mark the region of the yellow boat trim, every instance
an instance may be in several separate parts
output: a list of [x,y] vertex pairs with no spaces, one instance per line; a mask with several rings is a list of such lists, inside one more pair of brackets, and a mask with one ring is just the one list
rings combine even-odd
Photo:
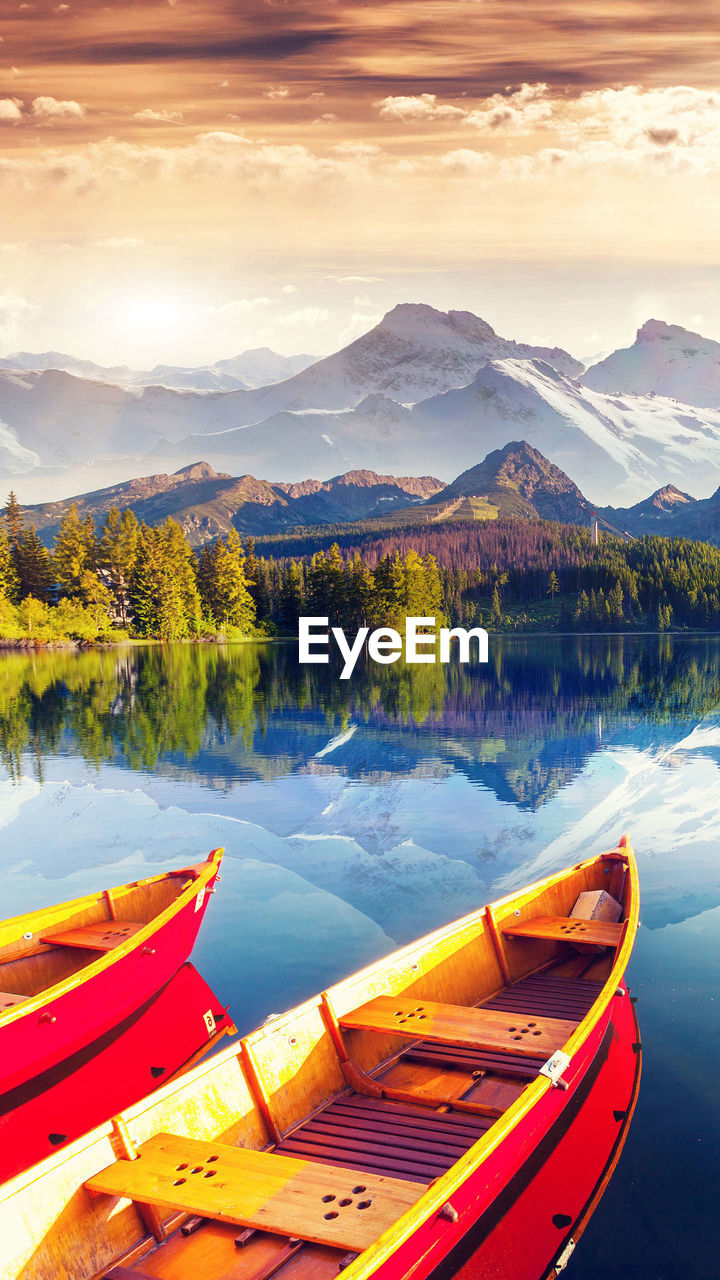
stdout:
[[[547,1077],[538,1076],[472,1148],[422,1196],[420,1200],[374,1243],[343,1271],[344,1280],[364,1280],[375,1272],[430,1218],[439,1211],[452,1195],[490,1156],[553,1085]],[[637,868],[630,844],[613,851],[627,855],[630,878],[630,913],[624,935],[608,979],[593,1006],[562,1048],[571,1059],[580,1048],[604,1015],[621,982],[631,953],[639,917],[639,889]],[[494,909],[510,903],[520,904],[536,896],[542,888],[565,878],[554,875],[531,887],[531,891],[506,897],[493,904]],[[567,875],[596,863],[599,859],[593,858],[571,868]]]
[[[11,1023],[40,1010],[49,1003],[90,981],[120,960],[142,946],[201,892],[215,874],[225,851],[219,848],[210,852],[205,867],[173,903],[127,940],[60,982],[0,1014],[0,1029]],[[111,890],[113,895],[159,883],[172,877],[174,872],[167,872],[129,883]],[[76,911],[102,902],[105,890],[61,905]],[[38,919],[44,908],[13,918],[20,924]]]

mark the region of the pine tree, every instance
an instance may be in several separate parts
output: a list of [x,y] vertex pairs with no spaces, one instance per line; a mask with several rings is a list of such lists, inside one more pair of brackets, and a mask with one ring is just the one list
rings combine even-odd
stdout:
[[547,592],[553,600],[559,589],[559,584],[556,572],[554,569],[550,573],[548,581]]
[[624,618],[623,611],[623,590],[619,581],[616,581],[615,586],[609,594],[608,601],[611,619],[613,623],[622,623]]
[[136,562],[139,532],[139,524],[132,510],[128,508],[121,514],[117,508],[111,508],[108,514],[98,549],[98,562],[100,567],[106,570],[119,621],[122,626],[127,626],[129,619],[129,588]]
[[19,581],[16,568],[15,559],[9,538],[4,528],[0,527],[0,598],[15,602],[18,597]]
[[112,593],[99,576],[95,569],[86,569],[81,576],[80,589],[80,596],[86,609],[90,614],[98,631],[102,630],[110,619],[114,603]]
[[372,626],[392,626],[400,629],[404,620],[404,609],[406,596],[405,581],[405,573],[398,551],[390,555],[383,557],[378,563],[374,571],[375,595],[372,606]]
[[293,559],[287,567],[284,574],[279,603],[279,619],[284,628],[290,631],[296,631],[298,620],[303,611],[304,591],[303,567],[301,563]]
[[63,594],[71,598],[81,598],[81,582],[84,574],[91,566],[91,554],[88,544],[88,533],[85,525],[80,521],[76,507],[73,503],[69,511],[62,519],[55,541],[53,560],[56,579]]
[[491,623],[499,623],[502,619],[502,612],[500,594],[497,581],[494,583],[491,605]]
[[374,575],[357,552],[346,569],[345,594],[345,623],[350,628],[357,629],[366,624],[371,613],[376,585]]
[[204,548],[199,561],[198,582],[204,607],[208,617],[217,628],[226,628],[230,625],[248,633],[255,621],[255,605],[249,593],[244,572],[245,557],[238,533],[232,529],[226,541],[219,539],[209,548]]
[[18,596],[22,600],[29,596],[44,603],[48,603],[55,580],[51,556],[39,538],[32,523],[20,536],[16,551],[16,565],[19,582]]
[[328,615],[331,625],[342,624],[344,618],[345,600],[345,586],[344,565],[338,544],[334,542],[328,552],[320,551],[313,556],[307,578],[308,607],[317,615]]
[[169,517],[158,531],[159,541],[160,579],[156,593],[158,616],[158,633],[161,638],[170,641],[198,635],[201,628],[201,603],[198,590],[194,556],[178,522]]
[[6,526],[10,543],[13,549],[17,548],[24,530],[24,521],[21,507],[17,500],[15,493],[11,489],[4,512]]

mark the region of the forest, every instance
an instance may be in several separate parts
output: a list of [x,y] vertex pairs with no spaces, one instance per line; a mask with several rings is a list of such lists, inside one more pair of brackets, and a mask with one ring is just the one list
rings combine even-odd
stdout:
[[647,536],[628,543],[607,535],[594,547],[588,530],[576,526],[525,520],[478,521],[392,529],[368,526],[301,532],[272,539],[243,541],[235,530],[195,551],[174,518],[154,527],[139,523],[131,510],[112,509],[100,527],[90,515],[82,521],[73,506],[61,522],[52,549],[46,548],[11,492],[0,523],[0,636],[6,643],[109,642],[131,638],[167,641],[260,638],[297,635],[297,617],[317,614],[350,631],[361,626],[401,626],[405,615],[434,616],[438,625],[481,625],[492,631],[559,630],[563,632],[685,629],[714,630],[720,626],[720,549],[703,542]]

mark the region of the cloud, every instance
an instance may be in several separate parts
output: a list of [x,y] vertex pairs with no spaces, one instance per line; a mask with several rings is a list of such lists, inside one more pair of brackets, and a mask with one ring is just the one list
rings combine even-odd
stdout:
[[274,100],[280,100],[288,98],[290,95],[289,87],[282,85],[277,86],[270,86],[264,91],[262,96]]
[[93,247],[121,250],[134,249],[141,247],[146,243],[143,240],[132,237],[111,237],[93,242]]
[[477,107],[466,113],[463,123],[483,133],[492,133],[498,131],[509,131],[527,133],[547,124],[552,120],[554,103],[550,98],[547,84],[541,82],[534,84],[523,84],[517,91],[495,94],[486,99]]
[[340,284],[354,285],[376,283],[384,283],[383,278],[375,276],[350,275],[340,276],[331,275],[324,278]]
[[64,187],[82,194],[92,189],[114,189],[135,182],[241,182],[247,192],[263,190],[270,185],[281,185],[287,188],[322,185],[331,179],[352,183],[368,181],[369,170],[366,158],[351,156],[323,156],[300,144],[283,145],[252,141],[243,135],[229,130],[215,130],[194,136],[187,145],[154,145],[109,138],[77,147],[73,150],[45,148],[36,155],[19,156],[0,153],[0,180],[29,189],[48,186]]
[[[506,90],[458,107],[440,102],[434,94],[387,98],[378,103],[381,117],[420,122],[455,120],[461,129],[471,129],[487,139],[505,138],[505,157],[461,146],[444,153],[439,162],[443,168],[466,174],[488,172],[494,164],[503,177],[529,176],[534,168],[538,173],[564,164],[579,167],[605,166],[703,170],[707,173],[720,167],[720,92],[679,85],[649,90],[635,84],[617,88],[589,89],[575,95],[553,92],[544,81]],[[433,167],[435,159],[430,155],[399,158],[396,171]],[[529,140],[524,151],[507,151],[507,142]]]
[[8,123],[15,124],[22,120],[22,101],[14,98],[0,99],[0,124]]
[[282,295],[291,296],[297,294],[298,290],[296,286],[292,284],[287,284],[282,286],[280,292]]
[[157,110],[150,108],[146,108],[142,110],[134,113],[133,118],[144,123],[184,123],[184,117],[182,112],[169,110]]
[[0,294],[0,337],[4,340],[11,339],[18,327],[24,322],[32,318],[38,314],[39,308],[16,293],[10,291]]
[[464,118],[468,114],[464,109],[439,103],[435,94],[428,93],[412,96],[387,96],[376,103],[381,118],[400,120],[407,123]]
[[353,313],[348,322],[338,336],[337,343],[338,348],[342,348],[368,332],[383,320],[382,314],[370,315],[366,313]]
[[259,297],[236,299],[220,305],[208,305],[203,309],[205,314],[220,316],[227,318],[246,316],[266,307],[272,305],[272,300],[264,296]]
[[358,141],[348,140],[335,145],[331,149],[333,154],[340,156],[345,156],[357,158],[366,158],[376,156],[381,154],[381,148],[375,144]]
[[465,148],[459,148],[443,154],[440,158],[441,167],[460,173],[470,174],[482,172],[489,172],[496,159],[492,153]]
[[306,306],[280,318],[279,323],[285,327],[291,328],[298,327],[306,327],[311,328],[326,323],[329,318],[329,313],[326,309],[315,306]]
[[80,103],[70,100],[59,100],[51,96],[39,96],[34,99],[32,105],[32,115],[34,119],[43,122],[49,122],[55,120],[73,120],[82,119],[85,115],[85,109]]

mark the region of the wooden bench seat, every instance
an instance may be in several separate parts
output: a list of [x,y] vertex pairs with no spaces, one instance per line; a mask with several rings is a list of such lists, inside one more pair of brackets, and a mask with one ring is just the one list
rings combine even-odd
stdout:
[[359,1252],[366,1248],[417,1200],[423,1189],[416,1183],[271,1153],[244,1149],[167,1134],[157,1134],[138,1148],[138,1159],[117,1161],[84,1184],[90,1193],[104,1193],[155,1206]]
[[373,1031],[440,1044],[448,1044],[495,1051],[499,1050],[530,1057],[545,1059],[562,1046],[576,1028],[574,1022],[538,1015],[531,1018],[500,1011],[445,1004],[404,996],[379,996],[340,1018],[339,1023],[342,1028]]
[[619,944],[623,929],[623,924],[604,921],[583,919],[578,917],[537,917],[513,924],[504,925],[502,930],[504,935],[570,943],[574,945],[585,944],[607,947],[615,947]]
[[65,946],[105,952],[117,947],[145,927],[142,923],[111,920],[45,935],[40,939],[44,943],[59,946]]
[[17,994],[5,992],[0,992],[0,1013],[7,1009],[14,1007],[28,999],[29,997]]

